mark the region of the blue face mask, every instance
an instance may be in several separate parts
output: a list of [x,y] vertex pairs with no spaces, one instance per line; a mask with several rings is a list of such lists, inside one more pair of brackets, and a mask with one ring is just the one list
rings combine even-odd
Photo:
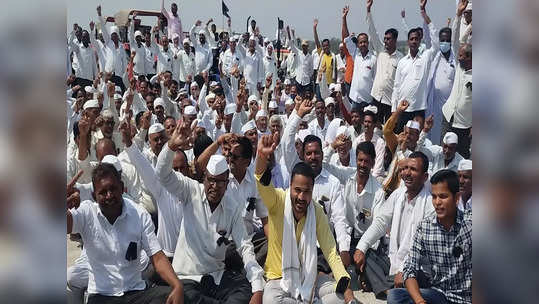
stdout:
[[446,53],[450,50],[451,44],[450,42],[440,42],[440,50],[442,53]]

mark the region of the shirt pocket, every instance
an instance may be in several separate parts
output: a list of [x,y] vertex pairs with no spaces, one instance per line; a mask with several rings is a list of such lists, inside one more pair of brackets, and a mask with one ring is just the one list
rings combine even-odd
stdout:
[[419,81],[420,80],[421,80],[423,73],[423,65],[420,63],[415,63],[413,67],[414,79]]

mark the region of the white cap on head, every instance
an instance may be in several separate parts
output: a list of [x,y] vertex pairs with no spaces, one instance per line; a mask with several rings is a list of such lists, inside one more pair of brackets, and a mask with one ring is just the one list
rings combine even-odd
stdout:
[[250,95],[248,98],[248,103],[250,103],[252,101],[257,101],[258,103],[258,97],[257,99],[256,95]]
[[443,139],[443,143],[448,145],[451,144],[458,144],[458,136],[453,132],[448,132],[444,135]]
[[143,36],[141,31],[138,30],[134,32],[136,33],[134,34],[135,38],[139,36],[143,37],[141,36]]
[[210,87],[214,86],[218,86],[220,84],[216,81],[212,81],[210,84]]
[[115,92],[119,93],[122,92],[121,87],[117,86],[115,86]]
[[464,159],[460,161],[458,165],[458,171],[472,170],[472,160],[466,159]]
[[370,106],[366,106],[363,111],[366,112],[368,111],[373,113],[376,114],[377,114],[378,109],[377,108],[375,105],[368,105]]
[[335,91],[337,92],[341,92],[341,84],[337,83],[339,84],[335,84]]
[[240,39],[239,38],[237,35],[234,35],[230,37],[229,40],[231,43],[232,41],[236,42]]
[[115,25],[114,25],[110,27],[110,30],[111,34],[114,33],[119,34],[119,28]]
[[254,35],[251,35],[249,38],[250,42],[252,39],[252,41],[256,41],[256,39]]
[[262,109],[263,110],[259,110],[255,116],[255,120],[257,120],[262,117],[266,117],[267,119],[267,115],[268,116],[266,111]]
[[312,133],[307,129],[302,129],[297,132],[295,136],[295,140],[300,140],[302,142],[304,141],[306,136],[310,135]]
[[188,43],[189,45],[190,43],[190,42],[189,38],[184,38],[182,42],[184,44]]
[[348,127],[344,126],[339,126],[339,128],[338,128],[336,133],[336,137],[342,134],[343,134],[348,137],[350,136],[349,132]]
[[165,130],[164,126],[160,123],[153,123],[155,124],[151,125],[148,131],[148,135],[158,133]]
[[198,31],[198,34],[201,35],[205,35],[205,31],[202,29]]
[[194,81],[190,84],[190,88],[197,87],[198,89],[199,86],[197,82],[195,81]]
[[331,92],[335,91],[335,83],[331,83],[328,88],[329,91]]
[[224,111],[224,115],[230,115],[236,112],[236,104],[232,103],[230,103],[226,105]]
[[329,106],[327,105],[331,104],[335,105],[335,101],[334,98],[330,97],[327,97],[325,100],[325,106]]
[[271,41],[267,38],[268,37],[264,38],[263,42],[265,43],[269,43]]
[[268,105],[268,108],[271,109],[277,109],[278,107],[278,105],[275,100],[271,100]]
[[406,125],[406,127],[420,131],[420,126],[418,122],[413,120],[409,120]]
[[121,95],[117,93],[114,94],[114,99],[122,99],[122,95]]
[[291,84],[291,80],[287,78],[284,80],[284,85],[290,85]]
[[172,40],[176,40],[175,39],[180,37],[178,33],[173,33],[172,38]]
[[242,126],[241,131],[244,136],[246,132],[250,130],[256,129],[256,125],[254,120],[250,120]]
[[98,92],[97,89],[96,89],[92,86],[85,86],[84,91],[85,89],[85,92],[93,94],[93,93],[97,93]]
[[153,105],[155,109],[158,105],[160,105],[164,108],[162,109],[166,109],[166,105],[164,101],[161,97],[158,97],[154,100]]
[[114,118],[114,114],[111,109],[106,109],[101,112],[101,116],[104,118],[108,118],[112,119]]
[[206,168],[209,174],[216,176],[222,174],[228,170],[229,170],[228,165],[226,159],[223,155],[212,155],[209,160],[207,165]]
[[206,103],[207,102],[211,99],[215,99],[216,95],[213,93],[208,94],[205,98]]
[[285,101],[285,105],[294,105],[295,103],[293,99],[289,98]]
[[100,163],[105,163],[113,165],[115,169],[119,172],[122,172],[122,168],[120,160],[115,156],[110,154],[105,156],[104,156]]
[[83,110],[85,110],[91,108],[99,108],[99,104],[98,100],[94,99],[91,99],[86,101],[83,106]]
[[184,108],[184,115],[196,115],[197,113],[196,108],[193,106],[189,105]]

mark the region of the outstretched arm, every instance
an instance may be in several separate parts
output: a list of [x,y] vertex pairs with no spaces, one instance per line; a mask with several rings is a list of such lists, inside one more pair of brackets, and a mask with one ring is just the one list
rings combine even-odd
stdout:
[[314,37],[316,48],[319,49],[321,48],[320,42],[319,40],[317,31],[318,19],[314,19],[313,26]]
[[345,6],[343,9],[342,22],[342,32],[341,34],[343,42],[347,37],[349,37],[349,33],[347,25],[347,15],[349,11],[349,6]]
[[382,52],[384,49],[384,45],[378,34],[374,24],[373,18],[371,13],[371,9],[373,2],[373,0],[367,0],[367,16],[368,32],[370,40],[372,44],[373,49],[378,53]]

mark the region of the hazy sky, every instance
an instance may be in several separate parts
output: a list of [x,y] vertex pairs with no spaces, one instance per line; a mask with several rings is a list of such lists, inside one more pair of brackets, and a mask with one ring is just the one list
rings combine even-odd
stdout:
[[[365,19],[366,13],[365,0],[358,1],[312,0],[224,0],[230,11],[233,31],[245,31],[247,17],[252,16],[256,21],[263,35],[274,37],[277,24],[277,16],[296,29],[296,35],[309,40],[313,40],[312,25],[313,20],[316,16],[319,20],[318,32],[321,39],[328,37],[340,37],[341,29],[342,9],[345,4],[350,5],[350,12],[348,16],[348,25],[350,32],[360,33],[367,30]],[[87,30],[90,20],[97,20],[96,7],[101,2],[103,15],[111,16],[120,9],[128,9],[159,10],[161,0],[129,0],[101,1],[86,0],[88,1],[67,1],[67,25],[70,32],[73,23],[77,23]],[[419,13],[419,0],[376,0],[372,9],[376,27],[381,36],[388,27],[395,27],[400,33],[399,40],[405,39],[400,17],[400,11],[405,7],[407,23],[412,27],[422,24],[422,19]],[[217,26],[221,27],[222,20],[221,7],[221,0],[194,0],[189,1],[177,1],[184,31],[188,31],[194,22],[199,19],[205,22],[211,18],[215,19]],[[445,26],[449,17],[454,17],[456,9],[454,0],[430,0],[427,6],[427,11],[434,23],[439,28]],[[142,20],[144,24],[155,24],[156,18]],[[169,9],[172,1],[166,0],[165,7]]]

